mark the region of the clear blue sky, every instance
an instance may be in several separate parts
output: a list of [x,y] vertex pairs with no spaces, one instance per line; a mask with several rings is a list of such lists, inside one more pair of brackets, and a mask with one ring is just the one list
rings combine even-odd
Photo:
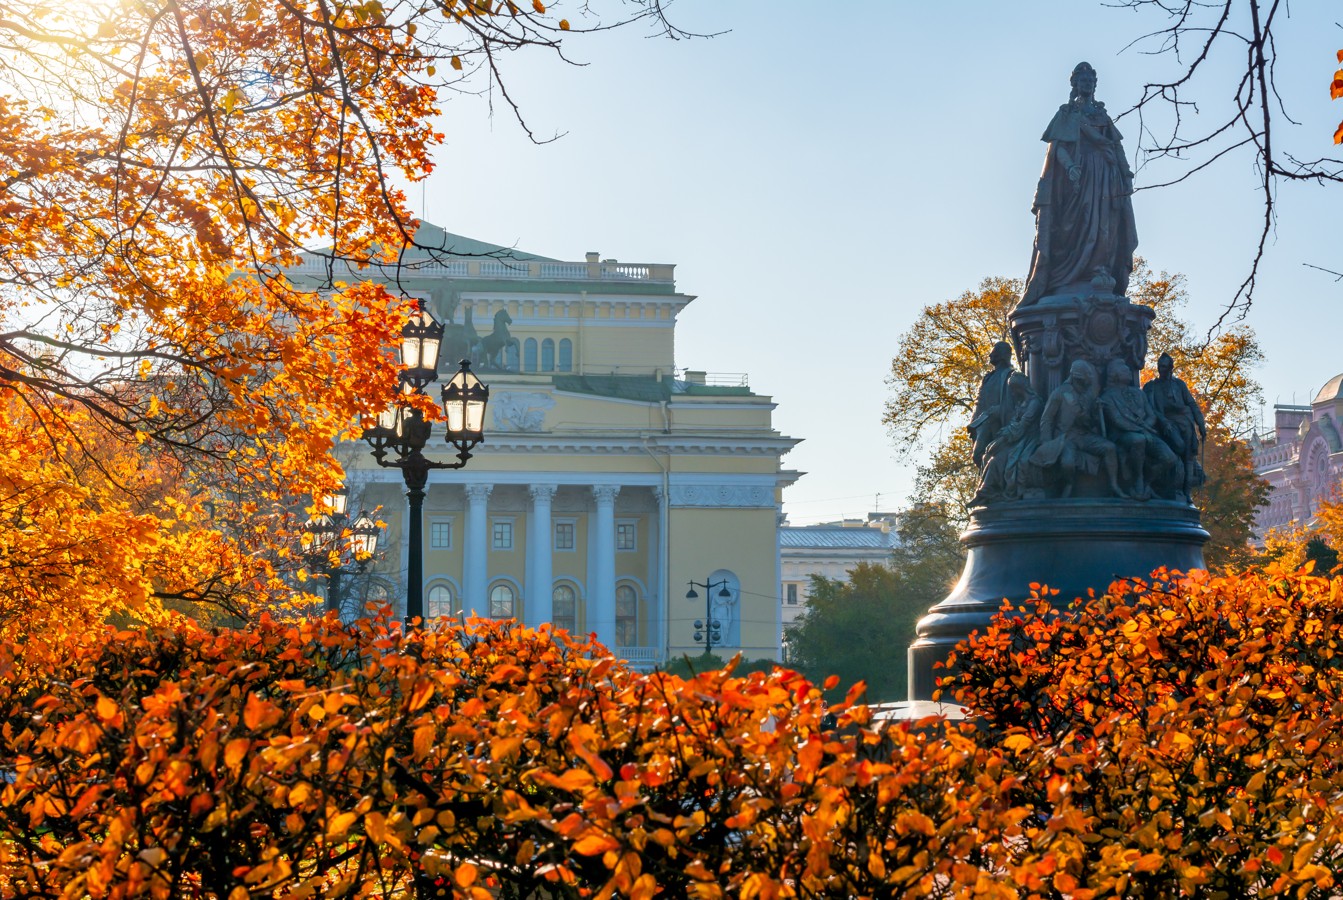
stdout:
[[[903,506],[912,486],[912,467],[898,461],[880,420],[891,354],[922,307],[956,295],[990,275],[1023,276],[1034,232],[1030,204],[1045,149],[1038,136],[1068,92],[1068,73],[1083,58],[1099,70],[1098,96],[1115,115],[1134,101],[1142,84],[1175,64],[1123,46],[1159,21],[1092,0],[816,3],[679,0],[669,8],[677,23],[692,30],[726,32],[707,41],[649,39],[640,27],[572,41],[566,52],[584,67],[569,67],[541,51],[505,59],[511,92],[536,133],[564,137],[543,146],[531,145],[496,94],[492,118],[485,97],[456,97],[445,102],[446,145],[424,193],[426,218],[460,234],[569,260],[591,250],[626,262],[675,262],[679,289],[697,297],[678,325],[677,365],[717,372],[746,372],[755,391],[774,396],[778,430],[805,440],[783,463],[808,474],[785,493],[786,510],[795,524],[864,514],[880,492],[884,508]],[[1285,184],[1279,193],[1280,214],[1250,321],[1269,359],[1259,374],[1267,402],[1304,402],[1343,366],[1338,305],[1343,287],[1305,263],[1343,269],[1335,227],[1342,189]],[[1135,199],[1141,252],[1155,268],[1186,273],[1191,296],[1188,319],[1209,325],[1245,276],[1261,215],[1252,161],[1240,155],[1178,187],[1140,192]],[[1280,135],[1305,157],[1329,156],[1343,101],[1330,104],[1327,87],[1343,37],[1343,9],[1330,0],[1297,0],[1280,36],[1279,82],[1290,113],[1301,123]],[[1234,89],[1225,78],[1207,77],[1199,95],[1209,119]],[[1140,170],[1139,185],[1166,180],[1170,170]],[[1230,54],[1209,75],[1235,75]],[[1131,155],[1137,124],[1120,121]]]

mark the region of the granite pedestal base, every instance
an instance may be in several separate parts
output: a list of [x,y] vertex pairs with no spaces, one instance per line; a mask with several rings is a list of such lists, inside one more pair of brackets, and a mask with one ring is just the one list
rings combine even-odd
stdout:
[[1059,589],[1060,606],[1092,589],[1102,592],[1117,578],[1146,577],[1161,566],[1182,572],[1205,567],[1202,548],[1210,535],[1200,526],[1198,510],[1184,502],[1072,498],[1016,501],[974,511],[962,541],[969,554],[961,577],[947,598],[929,610],[916,627],[917,638],[908,651],[910,701],[931,700],[936,686],[934,664],[946,660],[953,648],[971,632],[983,629],[1000,609],[1004,597],[1018,603],[1029,598],[1031,582]]

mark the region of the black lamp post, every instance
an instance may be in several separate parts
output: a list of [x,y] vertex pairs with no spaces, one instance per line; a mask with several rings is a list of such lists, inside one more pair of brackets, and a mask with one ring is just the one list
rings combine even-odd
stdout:
[[[442,404],[446,419],[446,441],[458,450],[456,462],[431,461],[422,454],[433,429],[420,410],[403,402],[394,405],[364,426],[364,435],[379,466],[401,468],[409,500],[406,621],[423,618],[423,504],[429,471],[436,469],[460,469],[471,459],[471,448],[483,441],[483,424],[489,389],[471,372],[469,360],[463,360],[449,383],[442,388]],[[403,328],[400,353],[403,369],[400,375],[403,397],[425,394],[424,387],[438,379],[438,355],[444,328],[421,303]],[[389,451],[396,456],[388,460]]]
[[706,590],[706,616],[704,620],[695,620],[693,624],[695,630],[694,641],[705,644],[705,654],[710,654],[714,646],[722,644],[721,623],[712,615],[712,592],[715,587],[720,588],[717,595],[720,599],[730,600],[732,595],[727,586],[727,578],[716,582],[698,583],[689,581],[690,589],[685,596],[689,600],[697,600],[699,595],[694,588],[700,587]]
[[[376,553],[381,530],[371,517],[362,511],[350,524],[347,513],[348,494],[342,487],[333,494],[324,497],[318,505],[320,511],[307,521],[300,539],[301,549],[310,564],[321,567],[328,581],[325,610],[339,613],[341,607],[340,582],[342,575],[362,573]],[[347,552],[350,560],[348,565],[345,561]]]

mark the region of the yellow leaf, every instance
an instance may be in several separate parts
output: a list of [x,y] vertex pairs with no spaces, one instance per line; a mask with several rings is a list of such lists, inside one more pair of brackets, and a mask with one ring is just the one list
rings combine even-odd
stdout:
[[330,820],[327,827],[327,837],[337,839],[344,836],[347,831],[357,818],[357,814],[353,812],[345,812],[337,815]]
[[457,71],[461,71],[463,67],[459,56],[455,55],[451,57],[450,63],[452,68]]
[[567,19],[561,19],[558,24],[560,29],[564,31],[568,31],[570,29],[570,25]]
[[453,879],[457,886],[461,888],[466,888],[475,883],[477,875],[477,870],[475,866],[468,862],[464,862],[455,869],[453,875]]
[[1018,733],[1008,736],[1003,742],[1004,747],[1018,755],[1034,746],[1034,741],[1027,735],[1023,733]]
[[1135,871],[1145,873],[1150,873],[1158,871],[1162,866],[1164,861],[1164,857],[1157,853],[1149,853],[1142,856],[1137,862],[1134,867]]

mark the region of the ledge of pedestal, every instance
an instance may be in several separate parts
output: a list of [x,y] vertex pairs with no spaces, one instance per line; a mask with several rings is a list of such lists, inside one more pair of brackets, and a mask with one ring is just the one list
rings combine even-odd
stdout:
[[934,663],[946,660],[952,649],[971,632],[985,628],[1006,599],[1018,604],[1030,598],[1032,582],[1059,590],[1055,605],[1060,607],[1092,590],[1103,593],[1116,579],[1147,578],[1159,568],[1182,572],[1205,568],[1202,549],[1209,536],[1199,523],[1198,510],[1188,504],[1171,501],[1137,501],[1101,498],[1022,500],[973,511],[970,526],[961,538],[968,551],[962,576],[946,598],[928,611],[915,627],[917,637],[907,653],[911,700],[929,700],[935,687]]

